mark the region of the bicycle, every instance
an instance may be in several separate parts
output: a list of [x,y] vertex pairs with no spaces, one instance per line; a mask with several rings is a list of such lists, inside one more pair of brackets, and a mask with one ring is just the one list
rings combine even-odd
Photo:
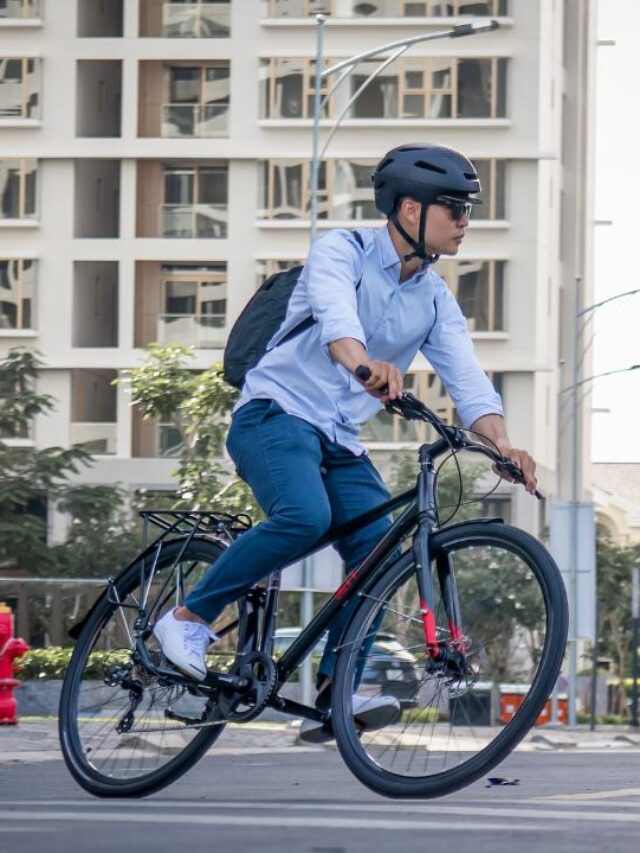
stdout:
[[[437,458],[464,450],[486,456],[497,470],[522,483],[520,470],[495,450],[439,418],[409,392],[386,406],[392,413],[430,423],[439,438],[420,446],[417,485],[326,535],[309,554],[385,515],[401,509],[391,528],[277,660],[272,656],[281,573],[273,574],[225,611],[213,627],[220,639],[209,652],[207,680],[197,684],[166,662],[152,637],[153,624],[166,608],[182,601],[186,585],[193,583],[252,522],[245,516],[206,512],[144,511],[143,551],[115,578],[109,579],[105,590],[71,635],[78,639],[63,683],[59,718],[60,740],[66,765],[80,785],[96,796],[143,796],[163,788],[181,776],[210,749],[228,722],[243,723],[255,719],[267,707],[332,726],[341,756],[358,779],[374,791],[390,797],[430,798],[450,793],[478,779],[509,754],[535,723],[556,681],[564,653],[568,621],[566,595],[559,569],[540,541],[497,518],[481,518],[440,526],[436,498]],[[345,604],[357,601],[338,647],[330,711],[321,711],[281,695],[281,690]],[[382,729],[365,732],[352,715],[352,695],[375,696],[397,681],[401,717]],[[499,726],[498,683],[516,678],[526,683],[523,702],[512,717]],[[393,638],[396,675],[371,641],[378,637]],[[149,524],[162,530],[148,545]],[[487,720],[487,696],[492,709]],[[380,676],[380,663],[389,670]]]

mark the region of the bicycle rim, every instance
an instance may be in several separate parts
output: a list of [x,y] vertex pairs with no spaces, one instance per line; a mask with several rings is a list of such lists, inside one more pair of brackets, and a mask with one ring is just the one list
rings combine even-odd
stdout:
[[566,602],[555,564],[536,541],[512,528],[476,525],[474,535],[440,533],[441,545],[434,550],[434,583],[438,640],[447,644],[451,638],[438,583],[435,562],[437,555],[447,554],[457,582],[467,666],[464,672],[446,673],[434,671],[427,655],[413,559],[408,553],[365,598],[346,637],[337,672],[344,684],[355,685],[359,667],[363,676],[354,691],[361,698],[395,697],[401,709],[399,718],[383,728],[361,732],[351,715],[349,691],[343,688],[334,711],[339,745],[349,766],[371,788],[393,796],[435,796],[463,786],[496,764],[533,725],[557,677],[566,638]]
[[[167,784],[191,766],[222,731],[224,725],[216,720],[215,708],[207,696],[198,691],[197,684],[187,687],[159,679],[133,659],[134,623],[138,614],[137,608],[148,582],[148,570],[141,590],[139,564],[135,564],[116,585],[119,606],[104,599],[85,626],[72,657],[61,696],[60,721],[61,744],[67,764],[80,783],[93,793],[122,795],[151,792]],[[183,598],[222,552],[222,545],[194,540],[180,560],[176,562],[182,543],[169,543],[160,551],[154,579],[148,593],[148,608],[155,608],[153,623]],[[238,633],[234,628],[209,650],[208,667],[224,672],[235,658]],[[166,664],[155,639],[151,633],[144,641],[152,661]],[[233,622],[237,608],[235,604],[226,610],[215,624],[219,628]],[[125,683],[116,683],[124,671]],[[149,571],[153,560],[147,559]]]

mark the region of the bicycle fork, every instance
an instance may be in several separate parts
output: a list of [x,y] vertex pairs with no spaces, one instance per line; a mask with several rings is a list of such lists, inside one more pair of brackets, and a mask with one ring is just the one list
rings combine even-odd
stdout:
[[[438,642],[435,610],[436,606],[431,565],[430,536],[437,527],[437,518],[435,494],[435,470],[430,445],[426,444],[420,448],[420,472],[418,478],[417,506],[418,528],[413,537],[413,549],[426,647],[429,657],[436,661],[443,657],[443,646]],[[436,555],[436,568],[448,625],[451,647],[457,651],[461,650],[463,638],[457,589],[449,558],[446,552]]]

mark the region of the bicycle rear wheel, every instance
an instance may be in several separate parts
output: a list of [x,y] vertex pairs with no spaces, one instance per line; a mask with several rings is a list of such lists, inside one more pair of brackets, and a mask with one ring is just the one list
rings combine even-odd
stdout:
[[[566,641],[568,618],[564,583],[554,562],[544,547],[530,535],[505,525],[471,522],[438,532],[431,538],[438,642],[448,643],[451,637],[439,587],[436,564],[448,561],[457,582],[466,660],[465,672],[436,672],[427,654],[412,551],[405,552],[370,591],[363,593],[361,603],[343,638],[335,673],[332,714],[339,749],[348,767],[365,785],[382,794],[394,797],[437,797],[466,786],[492,768],[512,750],[534,724],[554,686],[561,665]],[[399,720],[379,730],[360,732],[352,714],[352,693],[364,697],[384,694],[397,697],[403,711]],[[499,685],[508,682],[521,704],[511,719],[499,705]],[[363,661],[363,643],[374,633],[375,640]],[[357,669],[364,667],[359,686],[355,687]]]
[[[134,625],[156,555],[146,558],[144,581],[141,589],[140,562],[135,562],[117,582],[114,590],[102,597],[83,628],[67,669],[60,700],[59,731],[63,756],[70,771],[83,788],[96,796],[139,796],[149,794],[169,784],[195,764],[222,732],[224,724],[216,721],[215,709],[206,695],[195,684],[187,687],[158,678],[143,667],[134,657]],[[182,555],[183,541],[167,542],[160,550],[148,596],[148,610],[155,610],[153,622],[180,600],[184,591],[192,587],[224,551],[224,543],[194,538]],[[218,671],[226,671],[236,657],[237,629],[232,629],[212,647],[207,666]],[[162,663],[162,655],[152,634],[144,640],[154,664]],[[234,623],[238,609],[236,604],[226,609],[216,624],[217,628]]]

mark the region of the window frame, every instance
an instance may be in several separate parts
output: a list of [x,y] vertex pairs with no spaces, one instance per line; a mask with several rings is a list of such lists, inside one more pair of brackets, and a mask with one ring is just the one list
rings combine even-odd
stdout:
[[[310,160],[287,158],[259,159],[259,192],[257,212],[257,222],[277,221],[282,222],[308,221],[310,206],[310,190],[311,168]],[[276,182],[275,177],[278,170],[284,167],[301,167],[301,208],[297,217],[276,216],[274,203]],[[375,221],[385,222],[385,218],[380,214],[373,219],[339,219],[331,214],[337,206],[336,195],[336,174],[339,163],[355,163],[361,165],[360,161],[368,158],[358,158],[336,157],[323,161],[325,172],[325,185],[319,188],[318,199],[319,218],[325,221],[348,221],[352,222]],[[488,205],[482,205],[488,212],[488,216],[478,220],[482,222],[498,221],[496,215],[499,205],[505,218],[507,167],[508,160],[501,158],[474,158],[473,163],[489,163],[489,187],[483,187],[483,196],[488,195]],[[499,198],[498,194],[499,162],[505,164],[502,170],[503,182]],[[376,160],[370,160],[371,172],[375,170]],[[321,214],[326,209],[326,218]],[[371,199],[373,203],[373,189]]]
[[[446,258],[439,261],[434,269],[446,281],[447,285],[459,304],[458,293],[460,274],[460,264],[467,263],[489,264],[488,276],[487,312],[488,325],[487,329],[468,328],[471,334],[479,334],[502,333],[506,331],[506,323],[505,298],[506,294],[505,275],[507,261],[502,258],[481,259],[467,258],[460,259]],[[499,280],[502,288],[502,305],[498,304],[498,297],[497,293]],[[499,317],[502,317],[502,329],[497,326]],[[468,323],[471,318],[465,318]]]
[[[13,258],[1,257],[0,262],[10,265],[16,264],[18,271],[16,278],[16,286],[15,291],[9,291],[15,293],[16,317],[16,326],[0,326],[0,333],[11,333],[17,331],[35,331],[34,319],[35,315],[37,271],[37,261],[32,258]],[[31,292],[30,296],[25,297],[24,293],[25,283],[25,263],[31,264],[32,268]],[[24,325],[24,303],[27,298],[30,302],[29,312],[30,320],[30,325]],[[3,289],[0,287],[0,302],[8,301],[3,298]]]
[[[164,95],[162,107],[162,136],[166,138],[194,138],[222,136],[228,136],[228,126],[219,132],[209,133],[198,132],[198,128],[202,128],[206,119],[205,112],[205,107],[216,106],[225,107],[221,114],[228,113],[230,105],[231,83],[231,60],[212,60],[201,64],[188,62],[168,63],[164,65]],[[196,102],[171,101],[171,92],[173,81],[172,72],[177,69],[188,69],[196,69],[198,73],[197,87],[198,93]],[[171,135],[165,132],[166,115],[175,107],[191,107],[196,113],[193,123],[196,132],[190,135],[183,134]],[[206,87],[206,72],[210,69],[222,69],[227,71],[228,91],[224,98],[213,101],[204,100],[204,95]]]
[[[373,116],[363,120],[385,121],[475,121],[498,120],[508,118],[506,97],[508,58],[503,56],[416,56],[396,59],[385,70],[385,74],[395,78],[398,92],[396,116]],[[260,82],[264,89],[264,94],[261,98],[261,120],[292,121],[308,121],[314,117],[309,105],[313,103],[315,58],[295,56],[260,57]],[[460,115],[459,67],[460,62],[482,61],[490,63],[490,79],[489,116],[470,116]],[[277,99],[278,63],[284,61],[296,61],[301,63],[302,88],[301,105],[301,115],[293,117],[282,116],[277,110]],[[451,116],[432,118],[428,116],[431,96],[443,94],[451,96]],[[424,117],[404,116],[404,98],[406,94],[422,96]],[[433,87],[433,76],[438,70],[437,63],[449,62],[451,69],[451,84],[445,88]],[[419,89],[413,90],[405,85],[406,71],[415,71],[422,63],[425,85]],[[333,95],[325,106],[322,118],[333,118],[335,114]],[[321,97],[325,96],[333,82],[332,77],[325,77],[322,82]],[[504,115],[498,115],[499,95],[502,90],[505,94]],[[360,121],[364,119],[353,114],[354,103],[345,118],[348,121]],[[335,60],[326,59],[324,64],[327,69]]]
[[[177,207],[190,208],[192,219],[191,232],[192,236],[185,239],[228,239],[228,225],[225,220],[224,226],[221,230],[225,232],[219,237],[202,237],[198,236],[197,218],[200,207],[208,207],[214,210],[221,210],[228,211],[229,179],[229,166],[225,165],[208,164],[204,165],[196,164],[186,164],[182,165],[164,164],[163,169],[162,196],[162,202],[160,206],[160,225],[159,232],[163,239],[175,239],[164,234],[164,215],[167,209]],[[200,187],[202,174],[206,171],[218,171],[225,174],[226,182],[226,199],[224,204],[200,201]],[[167,184],[167,177],[171,174],[191,175],[193,179],[191,200],[186,202],[167,202],[166,198]]]
[[[42,79],[41,68],[41,58],[33,56],[24,56],[20,57],[0,56],[0,62],[12,62],[17,61],[21,62],[20,93],[20,105],[16,108],[19,112],[7,112],[0,104],[0,119],[29,120],[36,121],[40,120],[41,100],[41,83]],[[33,109],[30,111],[30,94],[38,95]],[[28,69],[29,63],[33,63],[33,74],[30,75]],[[3,85],[0,81],[0,93]],[[35,84],[31,90],[31,82]]]
[[[38,174],[39,162],[37,158],[7,158],[5,159],[0,159],[0,167],[6,166],[6,176],[8,177],[10,172],[13,167],[12,164],[18,164],[18,212],[17,216],[4,216],[0,210],[0,223],[9,221],[22,220],[37,220],[38,193]],[[27,181],[30,174],[34,174],[34,195],[33,211],[26,212],[27,188]],[[4,190],[4,186],[0,185],[0,189]]]
[[[202,286],[211,284],[228,286],[228,275],[226,261],[214,264],[220,269],[214,269],[211,263],[212,270],[204,270],[205,264],[196,264],[192,272],[186,265],[175,264],[177,271],[171,272],[165,267],[169,265],[163,264],[161,268],[161,275],[162,307],[166,310],[166,304],[168,285],[172,283],[196,283],[196,312],[188,313],[179,316],[190,317],[213,316],[221,316],[225,319],[221,327],[226,328],[228,294],[225,289],[224,301],[225,305],[224,315],[215,315],[203,314],[201,307],[203,302],[202,295]],[[169,314],[164,309],[161,314]]]

